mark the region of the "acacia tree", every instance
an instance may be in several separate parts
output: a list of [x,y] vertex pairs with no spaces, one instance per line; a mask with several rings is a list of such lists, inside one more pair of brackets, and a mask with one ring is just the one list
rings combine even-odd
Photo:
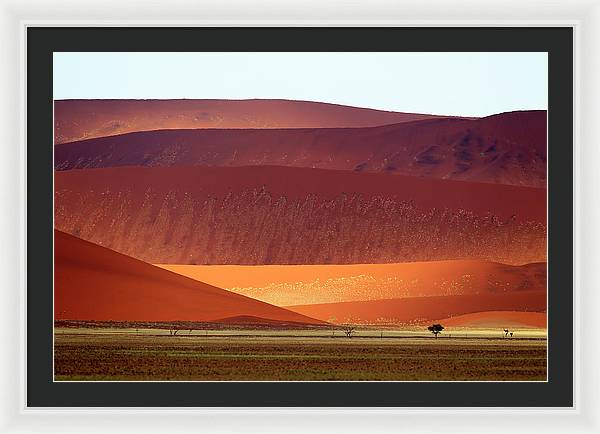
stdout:
[[344,332],[348,338],[351,338],[352,336],[355,332],[356,328],[355,326],[347,325],[343,328]]
[[439,333],[441,333],[444,328],[441,324],[434,324],[430,326],[429,325],[428,330],[432,333],[433,333],[436,338]]

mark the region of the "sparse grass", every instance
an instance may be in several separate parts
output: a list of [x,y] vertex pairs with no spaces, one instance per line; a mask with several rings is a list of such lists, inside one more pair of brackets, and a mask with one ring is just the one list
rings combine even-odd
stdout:
[[247,381],[279,380],[290,381],[347,380],[383,380],[387,381],[426,380],[542,380],[546,379],[546,338],[531,336],[526,339],[505,339],[483,333],[475,333],[470,337],[434,338],[424,334],[420,337],[416,335],[417,331],[384,331],[384,339],[377,330],[359,330],[355,337],[345,338],[338,331],[335,338],[326,330],[253,331],[249,330],[203,330],[170,337],[167,330],[145,329],[57,329],[55,333],[55,380],[130,380],[134,381],[155,380],[224,380]]

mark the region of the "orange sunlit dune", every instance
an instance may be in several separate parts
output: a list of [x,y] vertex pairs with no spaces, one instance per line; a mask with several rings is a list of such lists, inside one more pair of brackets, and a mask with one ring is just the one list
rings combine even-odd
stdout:
[[519,266],[513,266],[483,261],[458,260],[454,261],[423,262],[384,264],[321,265],[209,266],[162,264],[157,265],[173,272],[279,306],[291,305],[371,300],[407,297],[500,293],[528,290],[546,290],[546,263],[536,263]]

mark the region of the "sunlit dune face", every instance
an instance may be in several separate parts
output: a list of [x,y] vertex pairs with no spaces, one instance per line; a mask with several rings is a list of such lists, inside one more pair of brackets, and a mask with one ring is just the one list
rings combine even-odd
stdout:
[[527,290],[546,290],[546,267],[544,263],[515,267],[483,261],[440,261],[421,263],[386,264],[279,266],[216,266],[158,265],[162,268],[254,298],[280,306],[300,304],[309,304],[411,297],[499,293],[508,293]]

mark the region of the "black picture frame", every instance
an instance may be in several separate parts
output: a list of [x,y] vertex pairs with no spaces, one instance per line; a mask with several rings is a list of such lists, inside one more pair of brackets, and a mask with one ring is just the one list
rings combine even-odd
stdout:
[[[27,262],[37,267],[28,267],[26,304],[27,322],[26,369],[27,407],[204,406],[267,406],[271,407],[294,406],[437,407],[458,406],[481,407],[571,407],[573,403],[573,142],[573,29],[569,27],[478,27],[312,28],[193,28],[171,27],[146,28],[94,27],[31,27],[27,29],[26,55],[27,87]],[[549,77],[548,150],[548,382],[89,382],[53,382],[53,181],[52,54],[58,51],[323,51],[425,51],[548,52]]]

